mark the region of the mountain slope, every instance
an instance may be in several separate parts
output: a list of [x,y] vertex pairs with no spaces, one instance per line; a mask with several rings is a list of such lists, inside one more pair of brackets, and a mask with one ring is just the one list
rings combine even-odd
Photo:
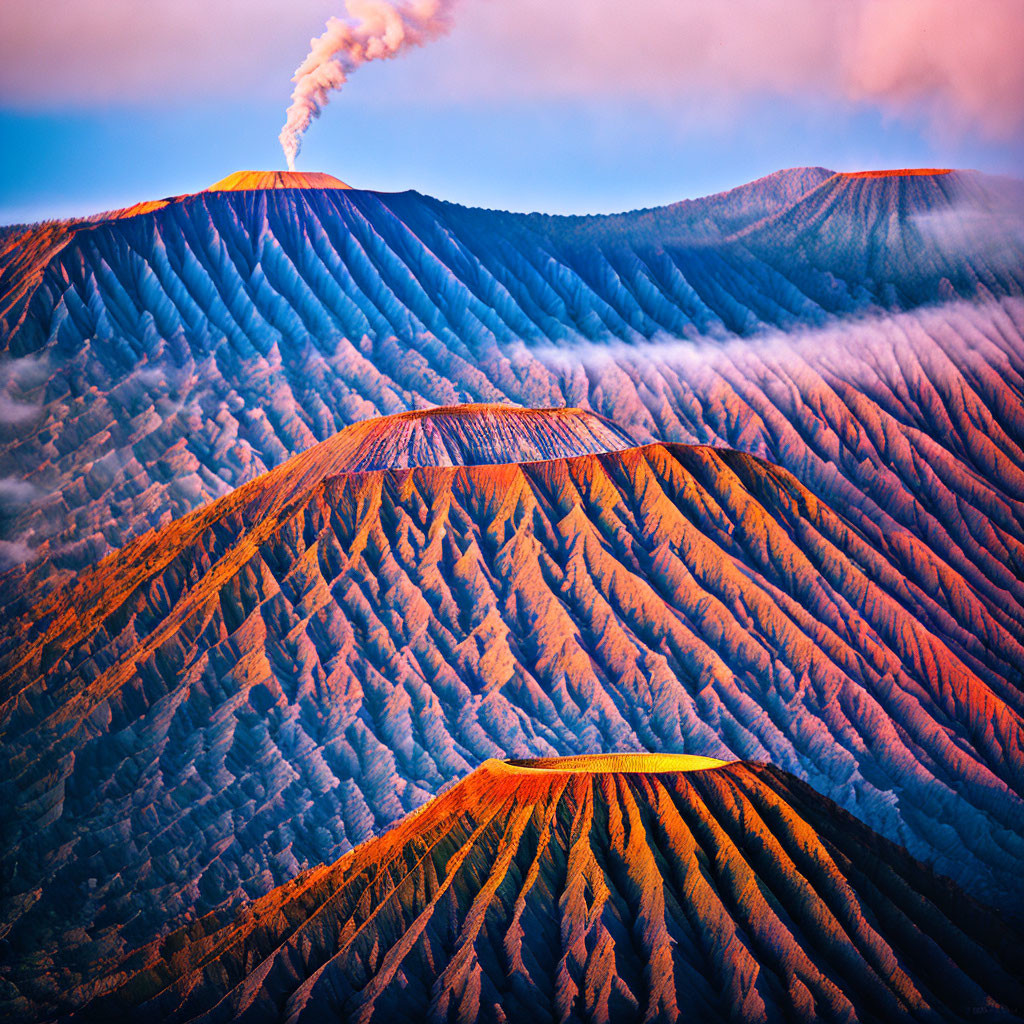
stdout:
[[[584,406],[611,417],[640,439],[729,444],[780,461],[834,503],[847,502],[817,465],[816,435],[832,431],[836,415],[852,418],[854,431],[870,430],[874,418],[895,416],[894,430],[925,429],[941,444],[942,423],[929,421],[916,393],[902,409],[886,391],[869,396],[881,409],[820,408],[801,380],[795,387],[808,409],[779,407],[776,387],[760,397],[778,418],[800,417],[801,445],[778,444],[775,428],[712,419],[721,403],[750,403],[732,381],[681,379],[671,360],[740,337],[752,339],[742,358],[759,360],[770,330],[827,332],[835,319],[909,309],[959,296],[978,303],[1021,294],[1022,224],[1012,185],[969,173],[854,180],[809,168],[785,173],[705,200],[611,217],[561,218],[465,209],[417,195],[305,188],[200,193],[137,216],[76,225],[18,243],[0,276],[0,378],[17,420],[0,401],[0,476],[20,483],[0,504],[0,531],[58,566],[78,568],[171,515],[181,515],[362,418],[434,405],[502,401],[533,407]],[[975,361],[972,333],[980,333],[1017,375],[1020,313],[984,305],[969,314],[968,336],[960,335],[960,313],[911,321],[930,360]],[[828,389],[856,386],[876,369],[859,344],[857,322],[845,334],[849,360],[812,359],[809,371]],[[978,388],[970,371],[947,386],[925,367],[923,384],[944,404]],[[885,511],[890,487],[873,490],[872,475],[853,471],[852,490]],[[1003,395],[981,394],[987,416],[1002,417]],[[827,227],[815,249],[799,232],[820,220]],[[919,485],[913,474],[900,472],[899,485],[913,497]],[[950,453],[959,462],[976,457],[970,447]],[[900,253],[892,268],[872,253]],[[855,467],[872,453],[849,452]],[[921,508],[902,524],[915,529]]]
[[[767,759],[799,776],[975,892],[1020,912],[1018,874],[1024,850],[1021,695],[979,668],[1010,637],[959,576],[907,536],[855,528],[781,470],[740,453],[667,445],[521,464],[342,473],[332,459],[349,446],[326,442],[218,502],[135,542],[8,624],[2,638],[1,754],[12,770],[0,786],[5,932],[14,949],[54,956],[62,970],[100,946],[117,950],[152,938],[155,929],[288,880],[306,865],[334,859],[491,756],[533,757],[633,749]],[[918,586],[894,568],[892,551],[910,550],[933,587]],[[957,618],[944,612],[938,593],[956,603]]]
[[1020,248],[1023,240],[1019,215],[1024,201],[1024,183],[987,179],[982,175],[953,171],[904,171],[881,174],[836,174],[786,208],[740,233],[746,245],[765,260],[790,247],[799,254],[807,269],[803,287],[834,289],[834,279],[857,283],[865,291],[882,297],[885,307],[911,308],[919,303],[968,295],[982,281],[991,294],[1018,294],[1021,280]]
[[81,1019],[229,1020],[488,1021],[795,1020],[1011,1020],[1024,1003],[1024,989],[1011,973],[1024,941],[997,918],[785,773],[766,766],[650,756],[503,763],[492,760],[399,826],[328,867],[316,868],[266,897],[224,927],[209,921],[143,951],[126,966],[128,979],[117,993],[90,1006]]
[[[419,196],[299,187],[218,191],[152,202],[92,220],[3,233],[0,255],[0,558],[23,563],[0,578],[0,754],[0,929],[19,981],[52,957],[55,991],[97,956],[112,961],[162,928],[266,892],[312,863],[333,860],[488,758],[653,749],[773,760],[979,894],[1020,913],[1024,685],[1024,240],[1017,185],[963,172],[851,176],[804,168],[697,202],[604,218],[557,218],[468,210]],[[433,412],[339,429],[372,416],[465,402],[542,407],[543,412]]]

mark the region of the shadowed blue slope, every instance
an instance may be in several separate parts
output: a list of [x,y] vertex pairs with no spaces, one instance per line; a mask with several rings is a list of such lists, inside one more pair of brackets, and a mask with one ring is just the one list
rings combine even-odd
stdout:
[[[15,423],[0,413],[0,476],[27,477],[37,500],[27,509],[0,502],[0,531],[33,547],[59,535],[63,562],[90,559],[157,521],[166,510],[178,515],[365,416],[436,404],[504,400],[538,407],[581,401],[622,420],[623,389],[593,391],[595,372],[576,363],[568,379],[537,362],[554,345],[572,360],[576,345],[637,346],[651,339],[723,339],[826,325],[836,317],[908,309],[957,297],[973,300],[1020,295],[1024,264],[1017,184],[968,173],[859,179],[812,168],[784,172],[709,199],[608,217],[553,217],[468,209],[418,195],[306,189],[202,193],[141,215],[37,230],[0,256],[0,350],[35,367],[28,385],[15,380],[8,390],[25,412]],[[655,409],[641,393],[648,436],[713,441],[716,434],[675,428],[687,415],[671,393]]]
[[[746,485],[773,506],[810,570],[787,582],[791,563],[762,548],[756,515],[747,534],[722,517],[735,487],[695,511],[700,530],[730,553],[710,561],[710,577],[757,554],[766,656],[749,659],[752,607],[723,588],[740,644],[708,644],[758,695],[685,720],[696,731],[715,721],[723,743],[744,756],[792,757],[785,763],[881,825],[904,790],[899,817],[952,870],[972,841],[1005,878],[1016,861],[1012,841],[992,841],[963,806],[963,780],[951,776],[969,733],[943,713],[923,738],[900,733],[901,758],[890,777],[875,770],[877,735],[924,694],[952,692],[932,667],[950,668],[1003,703],[1013,724],[1024,714],[1024,318],[1020,219],[1009,218],[1017,187],[971,175],[867,179],[791,172],[711,200],[608,218],[552,218],[463,209],[415,195],[294,191],[198,195],[131,219],[58,229],[4,258],[1,289],[2,345],[17,360],[0,363],[0,527],[43,559],[40,567],[6,576],[9,624],[54,582],[48,571],[74,572],[150,527],[205,503],[357,419],[466,400],[590,408],[621,423],[633,437],[726,445],[785,466],[838,514],[819,538],[804,506],[759,477]],[[408,548],[407,520],[434,506],[428,495],[382,521],[395,535],[368,552],[372,569],[339,586],[345,567],[334,546],[297,530],[262,550],[259,571],[240,575],[222,624],[193,623],[170,643],[203,647],[202,685],[186,684],[170,649],[145,668],[146,678],[82,722],[87,740],[70,761],[15,729],[40,782],[21,793],[30,809],[20,864],[74,861],[36,916],[102,878],[82,918],[116,925],[137,915],[137,893],[108,850],[136,815],[134,867],[161,913],[180,914],[271,883],[365,835],[480,758],[506,722],[465,723],[465,681],[449,666],[470,612],[485,614],[475,590],[443,609],[442,657],[417,660],[406,651],[404,589],[380,570],[386,556],[423,564],[422,551]],[[316,549],[330,597],[366,633],[354,657],[367,703],[331,764],[336,788],[320,762],[347,704],[309,697],[333,670],[342,632],[312,628],[300,647],[281,603],[304,601],[285,554],[300,552],[305,573]],[[613,750],[623,737],[580,732],[580,704],[541,654],[535,621],[507,608],[540,684],[507,728],[542,731],[553,749],[570,749],[578,737]],[[217,535],[150,588],[136,616],[113,615],[74,663],[89,680],[140,630],[160,625],[176,589],[207,572]],[[664,649],[624,603],[622,632],[645,646],[634,676],[677,694],[679,709],[715,696],[691,655]],[[831,743],[797,731],[774,735],[791,702],[814,704],[864,763],[870,803],[857,805]],[[423,664],[441,666],[458,758],[443,729],[425,728],[416,742],[437,752],[430,763],[398,731],[390,697],[418,711],[434,708],[420,681]],[[628,501],[639,527],[628,546],[616,521],[594,512],[622,566],[685,582],[666,552],[649,551],[643,501]],[[607,680],[623,717],[638,719],[636,690],[612,643],[606,669],[591,651],[579,660],[579,694]],[[580,628],[595,603],[580,572],[581,591],[547,639],[576,636],[602,652],[613,618]],[[562,608],[560,513],[547,484],[537,490],[544,536],[551,544],[551,608]],[[256,652],[238,671],[265,664],[288,698],[278,713],[255,691],[240,705],[236,651]],[[11,705],[21,717],[63,707],[47,663],[38,687]],[[659,694],[650,695],[654,731],[636,744],[665,748],[674,722]],[[215,831],[184,821],[196,809],[197,772],[218,814]],[[467,515],[464,546],[444,553],[437,576],[450,588],[476,527]],[[998,780],[1019,769],[1018,748],[1001,742],[985,767]],[[67,787],[62,816],[40,830],[32,816],[57,814],[57,763],[83,781]],[[777,612],[815,633],[807,649],[778,639]],[[310,511],[350,535],[344,505],[336,496]],[[824,655],[824,607],[851,654]],[[491,551],[497,593],[514,569],[502,544]],[[494,621],[479,621],[481,641],[457,656],[472,660],[493,643]],[[993,745],[984,713],[970,721],[970,743]],[[197,703],[185,707],[161,689],[163,674]],[[829,681],[838,671],[858,683],[843,700]],[[883,596],[851,594],[864,570]],[[713,630],[715,618],[694,605],[693,628]],[[154,793],[155,818],[136,802],[140,786]],[[997,794],[992,805],[1003,820],[1020,809]],[[405,802],[398,805],[391,756],[399,762]],[[13,628],[0,645],[6,659],[22,640]],[[830,606],[811,601],[808,588],[837,593]],[[875,631],[899,647],[883,659]],[[75,831],[99,807],[98,829]],[[922,628],[908,634],[893,607]],[[849,615],[863,605],[871,631]],[[380,655],[393,633],[402,651]]]
[[[462,355],[494,342],[614,338],[627,341],[667,333],[674,335],[748,333],[764,326],[784,327],[875,305],[906,308],[955,294],[973,299],[981,290],[998,295],[1020,291],[1021,261],[971,251],[962,209],[988,211],[995,202],[990,181],[966,173],[923,179],[829,179],[794,206],[733,238],[724,237],[731,229],[772,211],[773,189],[756,203],[745,193],[620,216],[584,218],[515,215],[459,207],[412,193],[385,195],[360,191],[300,190],[198,194],[155,212],[82,229],[47,267],[18,330],[7,330],[7,349],[22,356],[51,343],[71,352],[90,337],[120,341],[113,358],[129,363],[143,356],[153,336],[182,334],[195,352],[224,340],[241,353],[301,345],[307,338],[328,353],[340,338],[431,335]],[[950,239],[929,236],[927,217],[948,216]]]

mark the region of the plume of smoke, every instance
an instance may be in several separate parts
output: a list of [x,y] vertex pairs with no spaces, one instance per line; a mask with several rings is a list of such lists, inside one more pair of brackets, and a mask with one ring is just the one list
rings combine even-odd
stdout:
[[295,84],[285,123],[279,137],[289,168],[294,169],[303,133],[326,105],[331,91],[340,90],[352,72],[370,61],[394,58],[409,48],[421,45],[445,33],[450,26],[448,15],[453,0],[408,0],[402,3],[392,3],[387,0],[346,0],[347,18],[329,18],[324,33],[311,41],[310,53],[296,71],[292,79]]

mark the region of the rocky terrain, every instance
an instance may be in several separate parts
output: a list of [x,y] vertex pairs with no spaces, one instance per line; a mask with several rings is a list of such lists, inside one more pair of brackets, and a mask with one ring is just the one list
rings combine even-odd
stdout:
[[[489,760],[654,751],[773,764],[738,770],[815,802],[805,783],[870,826],[885,859],[915,857],[1019,923],[1024,826],[1024,185],[975,173],[937,170],[847,174],[805,167],[713,197],[610,217],[552,217],[467,209],[419,195],[361,192],[328,175],[240,172],[200,193],[151,201],[93,218],[0,230],[0,614],[0,1012],[32,1018],[59,1014],[113,983],[133,950],[182,925],[173,947],[237,949],[219,983],[242,986],[257,1018],[308,989],[301,970],[267,997],[252,947],[219,931],[235,911],[330,865]],[[883,999],[821,967],[818,933],[793,940],[826,982],[799,982],[831,1016],[999,1019],[1015,998],[972,937],[971,986],[921,964],[901,944],[918,931],[947,951],[945,913],[931,914],[948,882],[907,882],[906,918],[884,940],[909,981]],[[777,972],[797,953],[759,947],[742,991],[752,1014],[799,1013],[806,1000]],[[147,1000],[164,981],[182,1020],[205,1012],[211,983],[191,951],[164,974],[136,979]],[[618,983],[588,1004],[599,1020],[613,998],[643,1016],[649,994],[614,927]],[[487,1018],[504,971],[486,958],[445,999]],[[884,916],[860,881],[851,883],[873,929]],[[647,908],[611,899],[637,935]],[[376,975],[394,923],[359,969]],[[708,1020],[735,989],[717,981]]]
[[227,923],[206,920],[140,952],[112,978],[115,994],[99,999],[75,1020],[261,1021],[639,1021],[924,1020],[1016,1020],[1024,995],[1012,956],[1022,937],[987,911],[783,772],[757,765],[649,755],[520,762],[491,761],[395,829],[335,863],[303,874]]
[[[865,178],[806,168],[778,174],[719,196],[614,217],[552,217],[467,209],[419,195],[303,187],[202,192],[123,216],[9,232],[0,259],[0,520],[9,564],[33,557],[73,571],[160,522],[191,510],[354,422],[379,414],[465,402],[509,401],[529,407],[585,406],[618,422],[637,439],[723,444],[779,461],[834,504],[859,503],[919,534],[957,532],[943,503],[1017,500],[1017,489],[987,468],[1017,445],[1024,231],[1019,185],[966,172]],[[943,557],[972,558],[975,540],[952,536]],[[935,496],[920,463],[939,464],[943,493]],[[978,421],[986,437],[962,437]]]
[[[679,445],[656,445],[532,462],[345,472],[350,460],[366,460],[366,440],[409,429],[410,413],[351,428],[222,499],[138,540],[40,602],[4,631],[0,735],[10,774],[0,790],[8,940],[17,951],[52,951],[51,983],[74,990],[76,963],[150,939],[161,927],[279,885],[310,865],[333,860],[487,759],[637,750],[765,760],[794,773],[973,892],[1020,912],[1018,874],[1024,851],[1024,781],[1019,691],[976,669],[992,654],[980,631],[962,623],[989,621],[968,584],[935,560],[929,571],[958,602],[956,618],[895,567],[885,530],[859,531],[784,471],[743,453]],[[598,429],[614,448],[622,437],[590,414],[484,408],[423,413],[420,424],[457,421],[465,438],[544,431],[593,446]]]

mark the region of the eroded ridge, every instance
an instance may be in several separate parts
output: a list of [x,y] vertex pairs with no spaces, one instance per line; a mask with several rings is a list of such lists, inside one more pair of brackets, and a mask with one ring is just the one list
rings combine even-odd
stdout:
[[[0,529],[18,559],[30,548],[42,566],[4,577],[2,753],[10,770],[0,779],[5,935],[32,958],[71,957],[53,976],[74,990],[75,965],[97,942],[114,951],[337,857],[484,760],[646,747],[772,759],[982,894],[1019,906],[1024,629],[1024,341],[1021,230],[988,180],[962,173],[848,177],[810,167],[696,203],[608,218],[522,217],[455,207],[420,196],[292,188],[213,193],[154,202],[93,221],[4,232],[0,245]],[[784,466],[800,479],[741,454],[675,445],[522,466],[351,474],[314,444],[367,416],[468,401],[591,408],[613,417],[641,442],[662,438],[740,449]],[[58,582],[121,547],[74,588]]]
[[112,1021],[154,1017],[165,1021],[456,1020],[464,1021],[584,1020],[600,1022],[838,1019],[878,1022],[934,1016],[938,1019],[1009,1018],[1024,996],[1012,970],[1023,944],[1019,933],[789,775],[766,766],[710,761],[714,768],[673,770],[674,759],[648,755],[586,771],[579,759],[526,770],[492,760],[397,827],[334,864],[307,872],[226,923],[209,922],[151,946],[112,970],[98,987],[109,991],[75,1019]]
[[[139,205],[114,217],[5,232],[0,239],[0,354],[0,384],[7,375],[12,425],[0,424],[0,476],[15,479],[0,510],[0,532],[58,567],[79,568],[170,516],[180,516],[359,420],[425,406],[502,400],[525,406],[583,405],[614,419],[640,439],[726,444],[771,457],[834,496],[839,482],[887,515],[895,475],[902,525],[925,532],[922,517],[943,517],[921,488],[920,471],[887,449],[904,445],[928,465],[940,453],[959,500],[975,501],[958,479],[988,465],[984,429],[961,439],[977,405],[1003,429],[1016,410],[1020,316],[997,308],[982,317],[956,310],[892,326],[893,343],[921,334],[892,376],[882,351],[861,344],[861,324],[839,340],[828,331],[779,364],[773,330],[795,335],[845,319],[913,311],[956,300],[983,305],[1022,295],[1021,188],[968,172],[859,177],[802,167],[706,199],[610,217],[558,218],[466,209],[411,193],[389,196],[354,189],[286,188],[209,192]],[[696,344],[703,351],[740,338],[755,341],[695,365],[677,363]],[[675,351],[645,351],[650,341]],[[979,368],[978,334],[986,352]]]
[[488,763],[494,772],[509,771],[516,773],[546,772],[599,774],[612,773],[651,773],[697,771],[721,767],[729,762],[698,755],[653,753],[618,752],[619,753],[594,754],[548,758],[513,759]]
[[[932,590],[912,585],[894,563],[892,534],[859,531],[780,468],[738,452],[670,444],[521,464],[336,473],[329,441],[190,516],[133,543],[6,626],[0,736],[8,777],[0,781],[0,838],[11,898],[4,905],[9,942],[54,961],[53,976],[70,988],[97,941],[122,952],[171,925],[285,882],[309,864],[332,861],[490,757],[541,758],[647,749],[773,760],[986,898],[1018,906],[1024,813],[1019,699],[978,670],[993,635],[952,626]],[[986,621],[977,595],[920,547],[914,554],[958,601],[960,621]],[[130,836],[112,863],[107,836]]]

